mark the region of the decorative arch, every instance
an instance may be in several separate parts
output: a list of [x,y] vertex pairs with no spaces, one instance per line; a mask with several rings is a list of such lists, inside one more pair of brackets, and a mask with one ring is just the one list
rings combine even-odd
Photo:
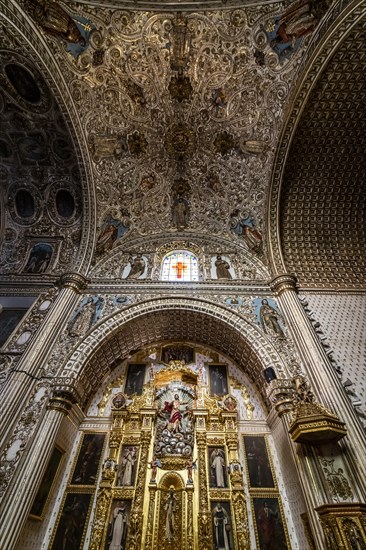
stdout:
[[172,340],[183,340],[205,344],[230,357],[253,381],[266,402],[265,382],[262,372],[265,367],[272,366],[275,370],[278,378],[287,378],[289,374],[288,367],[278,351],[257,326],[226,307],[205,300],[179,297],[153,299],[132,306],[109,317],[93,330],[79,345],[60,369],[56,387],[60,391],[69,385],[79,393],[81,404],[85,404],[105,377],[117,363],[144,346]]

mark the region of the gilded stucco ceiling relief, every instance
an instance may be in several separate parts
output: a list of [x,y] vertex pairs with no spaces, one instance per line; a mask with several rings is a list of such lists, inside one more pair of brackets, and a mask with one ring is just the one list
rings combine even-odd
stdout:
[[[98,201],[98,238],[96,253],[100,257],[119,239],[126,241],[137,236],[180,231],[224,236],[242,242],[261,257],[265,249],[263,242],[265,197],[281,116],[306,43],[296,24],[301,14],[293,11],[293,34],[284,36],[279,30],[284,9],[282,4],[212,12],[182,13],[157,13],[111,10],[74,4],[66,6],[75,21],[84,21],[83,27],[88,29],[87,42],[79,41],[78,55],[65,46],[64,35],[47,39],[68,83],[89,144]],[[318,19],[309,12],[305,35],[310,34]],[[45,31],[49,31],[45,14],[40,24]]]

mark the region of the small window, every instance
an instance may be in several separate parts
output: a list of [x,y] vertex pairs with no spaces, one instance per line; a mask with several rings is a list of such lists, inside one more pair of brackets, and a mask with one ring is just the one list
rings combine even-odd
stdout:
[[166,256],[162,263],[161,280],[166,281],[178,282],[195,281],[199,281],[198,260],[196,256],[190,252],[186,251],[174,251]]

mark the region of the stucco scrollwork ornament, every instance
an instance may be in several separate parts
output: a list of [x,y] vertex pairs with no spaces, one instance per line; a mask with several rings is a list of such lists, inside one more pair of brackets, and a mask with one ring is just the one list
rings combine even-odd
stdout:
[[322,467],[325,477],[328,486],[331,493],[331,496],[334,502],[353,501],[354,495],[348,480],[344,474],[343,468],[337,468],[337,472],[334,466],[335,460],[334,458],[328,459],[324,457],[319,456],[319,461]]

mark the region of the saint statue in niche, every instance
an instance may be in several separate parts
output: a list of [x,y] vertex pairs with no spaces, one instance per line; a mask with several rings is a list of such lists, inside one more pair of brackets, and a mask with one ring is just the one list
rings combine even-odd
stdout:
[[210,456],[211,476],[212,481],[210,485],[214,487],[221,488],[227,487],[226,476],[226,464],[224,450],[221,448],[215,448],[209,451]]
[[144,273],[145,267],[145,262],[142,256],[143,255],[138,255],[134,258],[131,257],[129,261],[131,266],[131,268],[127,276],[127,279],[137,279]]
[[176,202],[174,206],[174,218],[175,224],[178,229],[185,228],[187,225],[188,210],[187,201],[181,197],[176,201]]
[[112,539],[109,545],[109,550],[124,550],[127,536],[128,524],[128,512],[126,502],[120,501],[116,506],[113,512],[112,535]]
[[54,36],[62,38],[67,42],[84,44],[85,41],[72,17],[56,2],[49,2],[45,0],[40,0],[34,3],[34,8],[33,15],[36,20],[45,31]]
[[229,270],[230,268],[230,264],[226,261],[222,259],[221,255],[217,255],[217,258],[215,262],[216,272],[217,278],[220,279],[232,279],[232,276]]
[[122,449],[122,458],[120,467],[117,478],[119,486],[130,486],[134,484],[135,474],[135,465],[137,461],[137,446],[131,446]]
[[228,513],[219,501],[212,511],[213,526],[214,536],[214,546],[215,550],[232,550],[231,539],[230,534],[231,529],[231,525],[230,518]]
[[165,503],[166,521],[165,534],[165,538],[170,542],[174,537],[174,516],[176,509],[176,498],[174,494],[174,490],[171,488],[168,493]]
[[96,310],[97,306],[92,297],[89,297],[87,301],[84,305],[79,311],[74,318],[69,329],[69,334],[72,336],[81,336],[87,332],[92,325],[96,314]]
[[280,316],[276,310],[271,306],[269,304],[267,299],[263,299],[261,303],[260,311],[259,313],[261,325],[264,331],[264,332],[268,333],[268,329],[273,332],[279,336],[283,337],[284,333],[279,323],[279,318]]
[[[185,457],[192,456],[193,446],[193,429],[191,405],[193,397],[187,390],[175,387],[173,395],[167,400],[165,398],[171,395],[172,390],[167,387],[161,394],[159,400],[159,407],[156,424],[156,434],[154,450],[156,456],[161,457],[169,455],[179,455]],[[183,400],[182,393],[184,396],[184,402]]]

